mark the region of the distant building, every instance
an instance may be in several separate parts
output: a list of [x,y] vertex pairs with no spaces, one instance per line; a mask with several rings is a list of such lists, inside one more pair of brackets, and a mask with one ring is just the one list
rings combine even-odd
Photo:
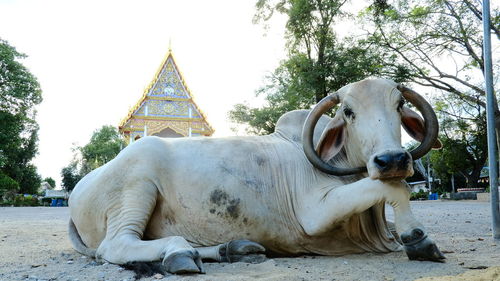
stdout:
[[69,197],[69,193],[65,190],[45,190],[44,198],[61,199],[68,199]]
[[51,185],[48,182],[44,181],[43,182],[42,181],[38,190],[38,193],[43,193],[47,190],[53,189]]
[[201,110],[196,104],[190,91],[185,82],[183,77],[178,68],[170,48],[152,81],[145,90],[142,96],[129,112],[119,125],[119,131],[124,137],[127,143],[131,143],[140,138],[145,136],[174,137],[211,136],[215,132],[207,121],[205,116]]
[[411,189],[411,192],[415,192],[417,193],[421,190],[423,190],[425,192],[429,192],[429,190],[426,185],[426,181],[424,180],[425,181],[408,182],[409,185]]

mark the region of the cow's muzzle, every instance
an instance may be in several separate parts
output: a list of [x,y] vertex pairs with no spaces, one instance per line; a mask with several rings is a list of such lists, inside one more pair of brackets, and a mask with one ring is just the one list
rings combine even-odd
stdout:
[[371,178],[384,180],[385,179],[402,179],[407,177],[413,175],[412,157],[408,152],[404,151],[385,151],[387,152],[380,153],[373,156],[368,166],[368,171]]

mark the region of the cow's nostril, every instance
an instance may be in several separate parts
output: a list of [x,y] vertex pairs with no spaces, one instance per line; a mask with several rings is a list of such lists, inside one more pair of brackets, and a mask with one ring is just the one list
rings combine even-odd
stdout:
[[380,156],[376,156],[374,159],[375,164],[380,168],[385,168],[389,165],[390,159],[390,158],[392,158],[387,155],[378,155]]
[[399,168],[404,169],[408,164],[410,159],[408,153],[400,153],[396,155],[394,157]]

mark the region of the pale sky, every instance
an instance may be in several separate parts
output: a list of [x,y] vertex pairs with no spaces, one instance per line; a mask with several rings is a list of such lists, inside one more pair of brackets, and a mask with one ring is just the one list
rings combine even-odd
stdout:
[[179,0],[163,1],[73,1],[56,0],[40,1],[31,0],[20,1],[0,0],[0,37],[28,56],[23,62],[38,79],[43,90],[43,102],[38,106],[39,142],[39,154],[34,161],[42,177],[53,177],[60,186],[60,170],[71,161],[73,143],[84,145],[88,142],[93,131],[104,125],[117,125],[142,95],[145,87],[149,84],[168,50],[170,40],[175,59],[196,102],[216,131],[214,136],[233,135],[227,114],[234,104],[246,101],[256,103],[255,90],[263,84],[264,76],[273,71],[285,55],[283,38],[284,21],[277,20],[265,37],[263,26],[252,24],[255,0],[235,1],[228,0],[206,1]]

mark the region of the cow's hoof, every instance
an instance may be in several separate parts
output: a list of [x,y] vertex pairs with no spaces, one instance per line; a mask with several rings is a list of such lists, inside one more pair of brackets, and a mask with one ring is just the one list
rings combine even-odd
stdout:
[[267,258],[261,253],[265,253],[265,248],[261,245],[255,242],[247,240],[234,240],[229,242],[222,245],[219,249],[219,254],[221,257],[221,262],[239,262],[258,263],[262,262]]
[[174,274],[182,274],[205,273],[202,266],[201,259],[197,251],[193,252],[189,251],[184,251],[182,252],[178,252],[164,258],[163,263],[167,272]]
[[424,231],[418,228],[416,228],[407,233],[402,233],[401,238],[405,251],[407,255],[410,260],[430,261],[439,262],[444,262],[445,257],[440,251],[434,242],[429,238],[427,236]]

